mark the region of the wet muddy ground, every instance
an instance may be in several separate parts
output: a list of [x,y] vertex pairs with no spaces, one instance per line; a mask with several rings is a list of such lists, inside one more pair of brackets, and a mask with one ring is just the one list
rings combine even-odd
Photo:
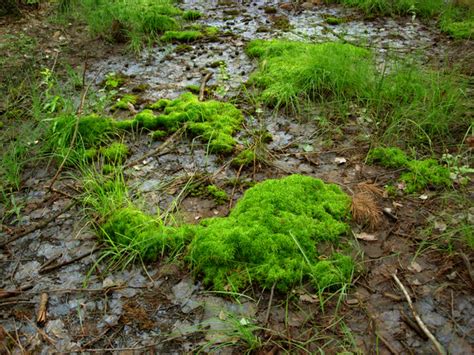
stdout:
[[[434,192],[422,197],[377,198],[380,209],[389,211],[374,231],[353,226],[354,255],[362,262],[354,283],[344,298],[331,300],[321,309],[320,300],[308,284],[287,295],[254,289],[233,297],[219,295],[202,287],[181,262],[129,266],[124,270],[105,274],[97,238],[81,207],[75,201],[75,181],[65,174],[55,186],[56,192],[48,192],[45,188],[57,169],[53,166],[35,166],[25,173],[21,191],[15,194],[18,213],[12,213],[1,233],[2,242],[24,229],[32,231],[4,246],[0,254],[1,292],[14,292],[0,299],[0,340],[32,353],[125,351],[169,353],[203,352],[242,353],[253,346],[256,352],[271,354],[287,351],[291,353],[353,351],[365,353],[433,353],[433,346],[416,324],[405,298],[391,276],[396,273],[407,287],[424,322],[446,349],[453,354],[471,354],[474,343],[474,313],[473,278],[468,255],[448,254],[431,251],[418,254],[420,229],[439,214],[439,198]],[[90,64],[87,77],[99,84],[111,71],[128,77],[122,92],[132,92],[137,85],[149,84],[141,95],[142,105],[160,98],[176,98],[189,85],[199,85],[207,71],[215,73],[207,85],[218,87],[216,98],[235,101],[246,114],[245,128],[237,135],[240,144],[255,140],[259,132],[268,131],[272,137],[262,153],[266,158],[255,167],[241,170],[230,165],[231,157],[220,157],[207,153],[205,144],[183,136],[158,156],[139,159],[163,143],[139,134],[129,137],[130,161],[138,161],[123,173],[136,203],[151,213],[169,208],[185,183],[202,177],[225,189],[235,202],[242,194],[247,183],[299,173],[339,184],[349,193],[356,191],[360,183],[372,183],[381,188],[398,174],[363,164],[370,141],[359,139],[371,135],[371,123],[356,115],[343,127],[321,127],[316,110],[297,117],[260,108],[256,110],[235,99],[244,96],[242,86],[256,66],[244,53],[244,46],[249,39],[284,38],[315,42],[343,39],[373,48],[380,63],[393,54],[417,55],[422,62],[438,58],[445,49],[435,28],[410,18],[366,20],[355,11],[333,6],[304,5],[298,8],[283,6],[278,2],[184,1],[181,8],[201,10],[207,16],[198,22],[221,29],[219,39],[192,43],[187,51],[179,52],[176,45],[147,49],[138,57],[112,51]],[[197,223],[202,218],[227,215],[230,207],[201,196],[181,196],[176,215],[185,221]],[[36,318],[43,293],[48,295],[47,316],[43,326],[37,325]],[[329,25],[325,19],[328,15],[347,19],[343,24]],[[473,209],[459,212],[459,218],[473,222]],[[376,239],[368,242],[354,237],[364,231]],[[252,329],[257,337],[245,337],[244,329]],[[51,221],[39,229],[34,224]]]

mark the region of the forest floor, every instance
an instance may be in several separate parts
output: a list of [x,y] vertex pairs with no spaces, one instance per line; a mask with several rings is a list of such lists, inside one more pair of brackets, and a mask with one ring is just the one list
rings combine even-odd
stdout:
[[[474,44],[472,40],[452,40],[436,28],[437,24],[408,17],[368,19],[355,10],[331,5],[286,6],[276,1],[229,2],[183,1],[179,7],[201,11],[206,16],[196,22],[221,29],[217,38],[200,40],[186,45],[149,46],[138,55],[126,51],[126,46],[90,36],[84,23],[57,21],[48,5],[27,13],[20,19],[0,19],[1,82],[10,99],[0,103],[2,148],[23,142],[21,171],[16,189],[2,190],[0,246],[0,352],[50,353],[55,352],[261,353],[435,353],[433,343],[417,322],[395,274],[406,288],[424,325],[450,354],[470,354],[474,345],[474,249],[459,234],[471,234],[474,221],[473,186],[466,173],[467,184],[405,195],[402,190],[387,195],[383,187],[397,181],[401,171],[367,164],[365,159],[372,144],[373,123],[354,114],[343,121],[322,125],[316,112],[298,114],[257,106],[241,86],[259,65],[243,51],[249,40],[281,38],[318,43],[343,39],[348,43],[363,44],[374,52],[379,67],[388,57],[414,55],[422,65],[458,67],[472,84]],[[341,292],[319,294],[310,283],[299,285],[287,293],[254,285],[239,293],[213,291],[188,269],[186,261],[179,257],[129,265],[108,271],[107,258],[101,258],[104,248],[82,202],[81,183],[76,170],[66,166],[55,179],[60,162],[38,154],[42,139],[28,119],[6,117],[12,106],[22,106],[21,87],[7,87],[7,82],[27,72],[39,72],[47,67],[65,82],[79,82],[74,99],[77,106],[84,105],[80,93],[99,91],[110,73],[119,73],[124,82],[117,92],[135,94],[139,100],[126,110],[107,112],[119,120],[161,98],[175,99],[191,85],[200,87],[207,73],[206,98],[233,102],[245,115],[244,127],[235,135],[239,145],[260,142],[264,156],[249,167],[232,166],[231,157],[208,153],[207,145],[188,136],[156,141],[145,133],[135,132],[123,138],[131,153],[123,163],[123,176],[133,201],[149,214],[172,209],[175,219],[194,224],[205,218],[225,216],[253,183],[295,174],[307,175],[338,185],[351,196],[369,184],[380,215],[376,225],[370,227],[351,222],[350,241],[358,267],[350,286]],[[221,187],[229,197],[224,204],[203,193],[193,194],[184,189],[189,183],[203,182]],[[448,153],[461,154],[470,164],[471,150],[461,142]],[[327,17],[347,19],[339,24],[328,24]],[[283,18],[291,25],[279,26]],[[262,132],[272,135],[269,143]]]

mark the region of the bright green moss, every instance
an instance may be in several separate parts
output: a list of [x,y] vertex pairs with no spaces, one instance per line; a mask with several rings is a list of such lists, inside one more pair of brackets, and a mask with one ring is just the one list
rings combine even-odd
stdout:
[[367,162],[370,164],[376,163],[382,166],[389,168],[396,168],[407,167],[409,160],[405,153],[400,149],[395,147],[393,148],[381,148],[375,148],[370,151],[367,157]]
[[137,96],[129,94],[125,94],[120,98],[117,101],[112,107],[111,110],[129,110],[129,104],[136,104],[137,100],[138,100]]
[[100,152],[106,161],[110,163],[121,163],[125,160],[128,155],[129,151],[128,146],[122,143],[117,142],[113,142],[110,146],[101,148]]
[[219,28],[211,26],[207,27],[204,30],[205,35],[209,37],[215,37],[220,33]]
[[160,140],[167,136],[169,134],[165,131],[161,130],[155,130],[151,135],[152,139],[155,140]]
[[227,202],[229,198],[227,194],[224,190],[220,188],[215,185],[208,185],[206,189],[208,194],[219,204],[223,204]]
[[329,98],[339,97],[347,99],[354,98],[360,98],[360,94],[367,91],[374,76],[374,68],[370,62],[371,54],[367,50],[347,44],[337,43],[309,44],[279,40],[269,41],[255,40],[250,42],[246,49],[247,55],[259,58],[261,63],[259,70],[251,76],[250,81],[261,88],[261,98],[267,105],[297,109],[302,100],[323,100]]
[[256,155],[254,150],[249,149],[245,149],[236,156],[232,161],[232,165],[237,166],[248,166],[253,165],[256,159]]
[[83,154],[84,160],[88,161],[92,161],[93,159],[97,157],[98,153],[98,150],[95,148],[90,148],[85,150],[84,150]]
[[66,115],[57,117],[53,123],[52,128],[53,134],[57,136],[60,134],[61,138],[56,138],[63,140],[62,145],[67,146],[71,140],[74,134],[76,119],[79,119],[77,136],[76,141],[76,146],[85,148],[86,149],[96,146],[107,140],[114,131],[113,121],[109,118],[102,117],[95,114],[84,116],[77,118],[72,115]]
[[325,17],[325,22],[330,25],[338,25],[344,23],[346,20],[343,18],[334,17],[330,16],[326,16],[328,17]]
[[137,121],[133,119],[133,120],[128,119],[126,120],[114,121],[114,125],[117,129],[124,130],[130,130],[137,127]]
[[421,191],[430,187],[439,188],[451,186],[450,172],[448,168],[441,166],[435,159],[415,160],[409,159],[403,151],[398,148],[375,148],[368,153],[367,163],[375,163],[388,168],[404,168],[408,171],[401,175],[400,180],[405,183],[405,192],[410,194]]
[[345,221],[349,218],[350,198],[335,185],[323,183],[321,180],[299,175],[294,175],[278,180],[267,180],[249,189],[237,204],[228,217],[208,219],[203,221],[189,247],[189,258],[195,272],[204,276],[204,283],[210,285],[219,290],[231,289],[241,289],[252,283],[256,283],[263,287],[270,288],[275,282],[278,289],[285,291],[312,275],[317,287],[321,289],[337,286],[350,281],[353,265],[351,259],[337,254],[328,255],[329,259],[322,262],[318,250],[318,243],[323,242],[337,243],[341,235],[345,234],[349,228]]
[[113,73],[109,73],[106,77],[104,84],[105,88],[110,90],[119,88],[120,87],[125,83],[126,79],[122,74]]
[[184,20],[190,21],[194,21],[197,20],[202,17],[202,15],[199,11],[193,10],[187,10],[189,11],[185,11],[182,16]]
[[178,99],[172,100],[160,100],[151,106],[154,109],[163,110],[163,114],[159,114],[154,122],[156,124],[155,128],[161,128],[170,131],[176,130],[185,123],[187,124],[187,129],[193,134],[200,137],[204,142],[208,143],[211,151],[216,152],[230,152],[235,144],[232,134],[238,129],[243,119],[243,115],[234,105],[213,100],[209,101],[200,102],[196,96],[190,93],[184,93]]
[[198,85],[188,85],[187,87],[186,85],[186,90],[187,90],[192,93],[195,94],[199,94],[200,90],[200,86]]
[[182,42],[187,43],[195,41],[201,38],[203,35],[201,32],[197,31],[166,31],[163,36],[160,37],[160,40],[164,42]]
[[155,218],[142,212],[134,207],[126,207],[113,212],[101,227],[102,234],[115,243],[125,247],[131,253],[137,253],[145,260],[154,260],[165,253],[175,251],[183,246],[184,242],[189,238],[191,227],[185,227],[177,228],[163,225],[163,223]]
[[135,120],[137,126],[152,130],[158,128],[159,126],[158,121],[157,123],[157,118],[153,112],[153,111],[149,109],[146,109],[136,115],[134,120]]
[[439,165],[437,161],[433,159],[427,159],[425,160],[413,160],[408,163],[409,171],[403,174],[400,178],[401,181],[405,182],[406,186],[405,191],[408,193],[413,193],[424,190],[429,187],[439,188],[452,186],[452,182],[450,178],[450,172],[448,168]]

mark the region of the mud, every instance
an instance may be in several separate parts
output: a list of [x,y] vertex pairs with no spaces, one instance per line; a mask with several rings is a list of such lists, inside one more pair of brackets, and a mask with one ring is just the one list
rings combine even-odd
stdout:
[[[0,299],[0,324],[25,350],[35,353],[94,351],[125,351],[171,353],[197,352],[241,353],[250,346],[252,339],[245,339],[241,329],[255,329],[265,353],[296,352],[302,347],[311,353],[319,351],[332,352],[359,348],[362,353],[434,353],[431,344],[407,319],[413,320],[405,299],[393,281],[392,274],[398,272],[414,298],[415,307],[428,327],[451,354],[469,354],[474,344],[474,300],[471,281],[460,255],[417,254],[417,229],[434,210],[430,200],[378,198],[379,207],[392,209],[396,219],[384,216],[383,223],[373,232],[377,240],[370,242],[354,239],[354,245],[364,254],[358,256],[363,261],[354,285],[340,303],[333,299],[321,309],[320,298],[308,284],[289,295],[270,295],[270,290],[248,290],[245,295],[219,295],[205,289],[182,262],[127,266],[125,270],[105,273],[96,235],[81,206],[76,205],[49,224],[8,245],[0,254],[2,276],[0,290],[22,290],[16,297]],[[201,10],[207,16],[199,23],[220,28],[221,34],[216,41],[202,41],[191,45],[191,51],[177,53],[175,45],[147,49],[138,58],[131,55],[112,55],[91,63],[88,78],[99,84],[109,72],[124,73],[128,78],[124,92],[140,84],[149,84],[143,96],[144,101],[177,97],[189,85],[199,85],[206,71],[215,73],[209,84],[218,87],[217,98],[235,98],[256,65],[244,55],[244,46],[248,40],[278,38],[318,42],[343,38],[373,48],[379,61],[394,52],[412,54],[422,49],[421,61],[443,51],[437,44],[438,31],[409,18],[365,20],[355,11],[333,6],[318,6],[287,10],[282,9],[279,2],[247,1],[183,1],[182,8]],[[229,164],[232,157],[219,157],[207,153],[205,144],[184,136],[162,155],[145,159],[139,158],[164,142],[154,142],[146,135],[133,135],[128,141],[132,154],[128,160],[140,162],[124,172],[135,203],[152,214],[169,209],[179,196],[177,217],[195,224],[202,218],[227,215],[230,205],[217,205],[211,198],[179,194],[186,182],[204,179],[225,189],[235,203],[250,182],[299,173],[338,183],[350,193],[359,182],[370,181],[382,186],[394,177],[394,173],[364,165],[366,146],[355,141],[358,135],[370,136],[371,124],[356,116],[340,129],[322,130],[317,120],[277,113],[264,109],[257,112],[243,108],[247,114],[245,127],[237,138],[240,144],[253,139],[255,130],[269,131],[273,139],[266,147],[266,158],[254,168],[239,170]],[[34,167],[22,190],[13,196],[22,213],[8,217],[12,225],[28,227],[61,211],[72,201],[62,194],[46,192],[45,187],[55,172],[54,168]],[[47,321],[42,328],[35,323],[42,292],[49,295]],[[56,186],[57,190],[73,194],[72,181],[63,179]],[[325,23],[326,15],[348,19],[336,27]],[[288,28],[283,30],[274,25],[277,15],[288,19]],[[78,261],[46,272],[45,268],[82,257]],[[12,234],[7,230],[2,232],[2,240]],[[219,61],[226,64],[218,68],[211,64]]]

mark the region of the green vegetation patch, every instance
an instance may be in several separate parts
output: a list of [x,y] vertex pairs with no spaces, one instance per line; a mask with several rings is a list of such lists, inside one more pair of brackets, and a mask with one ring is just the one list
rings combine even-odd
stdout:
[[389,168],[403,168],[408,170],[401,175],[400,179],[405,185],[405,191],[408,193],[415,193],[430,187],[439,188],[452,186],[449,169],[439,164],[435,159],[413,160],[409,159],[403,151],[397,148],[375,148],[369,152],[367,160],[370,163],[377,163],[382,166]]
[[249,56],[258,58],[261,66],[250,78],[249,83],[260,89],[259,97],[267,105],[296,111],[309,102],[317,103],[331,114],[336,110],[340,111],[340,118],[346,117],[351,106],[365,109],[367,114],[376,124],[376,132],[386,144],[397,144],[400,140],[413,145],[426,145],[454,143],[465,133],[471,123],[469,117],[465,114],[468,104],[465,93],[466,80],[452,73],[431,70],[406,61],[390,63],[390,73],[379,72],[375,66],[372,54],[367,50],[347,44],[337,43],[310,44],[277,40],[271,41],[254,40],[250,42],[246,49]]
[[232,161],[232,165],[240,167],[241,166],[249,166],[253,165],[256,160],[256,155],[254,150],[252,149],[245,149],[236,156]]
[[139,125],[151,129],[159,129],[169,131],[175,131],[185,123],[189,132],[207,142],[211,151],[226,153],[231,151],[236,142],[232,136],[239,127],[243,119],[243,115],[234,105],[213,100],[200,102],[196,96],[190,93],[184,93],[178,99],[172,100],[162,99],[150,106],[151,109],[163,111],[160,115],[155,116],[152,110],[146,110],[139,114],[135,119]]
[[166,42],[182,42],[187,43],[195,41],[201,38],[202,38],[203,34],[199,31],[166,31],[163,36],[160,37],[160,40]]
[[127,145],[122,143],[117,142],[113,142],[112,144],[108,146],[101,149],[101,153],[107,163],[121,163],[125,160],[129,153],[129,149]]
[[350,281],[353,269],[352,258],[336,253],[326,256],[320,255],[318,248],[319,242],[337,243],[341,235],[345,234],[349,228],[346,222],[349,217],[350,198],[335,185],[323,183],[321,180],[299,175],[293,175],[279,180],[267,180],[249,189],[237,204],[228,217],[206,219],[196,230],[196,235],[189,247],[189,258],[195,273],[204,275],[204,282],[218,290],[241,289],[253,282],[269,289],[274,283],[279,290],[285,291],[300,282],[305,278],[311,277],[319,289],[339,286]]
[[176,251],[182,247],[189,236],[189,227],[183,227],[178,228],[164,225],[163,221],[159,219],[144,213],[135,207],[130,206],[116,210],[108,217],[106,222],[101,227],[101,234],[110,242],[124,247],[126,251],[139,255],[143,260],[154,260],[165,253]]
[[132,105],[136,104],[138,99],[137,96],[130,94],[125,94],[117,100],[117,102],[112,106],[111,110],[129,110],[129,104],[133,104]]
[[327,2],[334,3],[340,3],[349,6],[356,7],[362,10],[365,14],[370,15],[415,15],[423,17],[430,17],[440,12],[446,6],[445,1],[441,0],[326,0]]
[[452,6],[445,11],[441,17],[440,23],[440,27],[442,31],[446,33],[455,39],[474,39],[474,5],[471,5],[471,9],[467,8],[457,7]]
[[262,89],[261,98],[267,104],[277,108],[284,107],[292,109],[298,109],[302,101],[313,100],[319,100],[343,96],[347,98],[356,97],[370,89],[370,82],[374,77],[374,68],[371,64],[371,52],[348,44],[335,43],[313,44],[276,40],[270,41],[255,40],[250,42],[246,49],[247,54],[251,57],[256,57],[260,59],[261,63],[259,70],[251,76],[250,81]]
[[222,204],[226,203],[229,199],[229,197],[226,192],[222,189],[215,185],[208,185],[206,188],[208,194],[215,200],[217,204]]
[[190,21],[194,21],[199,19],[202,17],[202,13],[198,11],[194,10],[187,10],[189,11],[185,11],[182,16],[184,20]]

